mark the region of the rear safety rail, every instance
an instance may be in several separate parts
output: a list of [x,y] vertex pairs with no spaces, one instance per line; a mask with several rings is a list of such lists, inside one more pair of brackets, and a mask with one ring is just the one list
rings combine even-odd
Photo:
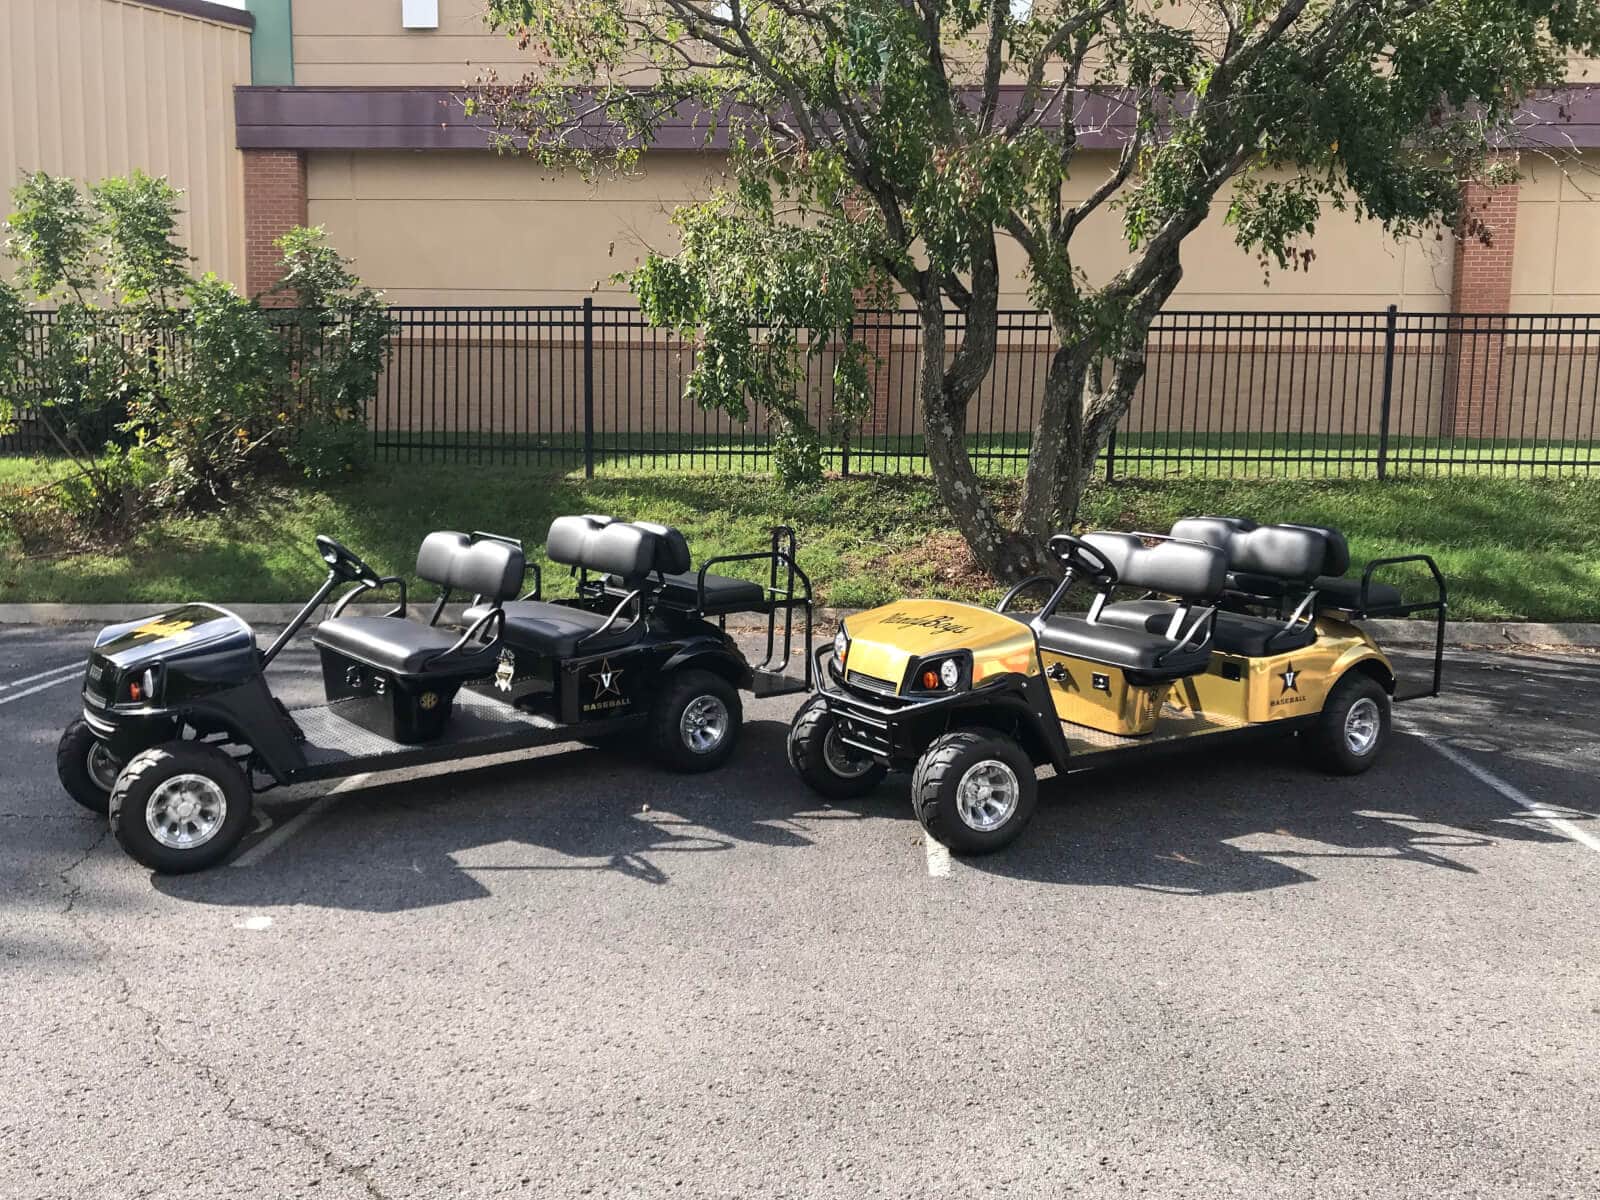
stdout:
[[[702,564],[697,575],[696,609],[703,614],[707,606],[706,579],[714,567],[730,563],[765,562],[768,568],[763,600],[759,609],[767,617],[765,658],[753,668],[753,692],[760,697],[810,689],[812,681],[813,635],[813,595],[811,582],[796,560],[797,540],[792,527],[775,525],[770,531],[770,543],[767,551],[713,557]],[[786,672],[796,649],[795,610],[802,612],[804,624],[797,637],[803,642],[803,675],[797,680]],[[726,628],[726,613],[719,615],[719,625]],[[782,613],[781,637],[777,620]]]
[[1360,612],[1355,615],[1359,618],[1367,618],[1370,611],[1370,587],[1375,573],[1380,569],[1408,563],[1420,563],[1426,566],[1434,581],[1435,597],[1427,601],[1386,606],[1380,611],[1383,617],[1404,617],[1417,613],[1430,612],[1435,614],[1435,634],[1431,686],[1424,690],[1401,693],[1397,687],[1394,699],[1398,702],[1439,696],[1442,686],[1443,657],[1448,607],[1448,592],[1445,579],[1431,556],[1424,554],[1412,554],[1371,560],[1366,566],[1361,577]]

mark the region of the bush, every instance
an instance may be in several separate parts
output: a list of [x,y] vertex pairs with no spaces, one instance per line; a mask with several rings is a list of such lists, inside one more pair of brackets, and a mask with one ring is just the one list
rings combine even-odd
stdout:
[[[24,413],[36,418],[79,471],[50,493],[68,518],[99,530],[128,525],[145,506],[196,509],[214,507],[231,499],[270,449],[315,479],[350,473],[365,461],[367,412],[392,330],[379,294],[365,287],[317,229],[295,229],[278,241],[283,254],[283,290],[296,293],[298,308],[269,312],[216,276],[192,277],[189,256],[176,237],[180,193],[165,180],[141,174],[101,181],[84,197],[74,182],[38,172],[14,188],[6,250],[20,265],[19,287],[0,280],[0,433]],[[45,499],[7,501],[41,531],[51,524],[33,511]],[[28,310],[29,303],[55,308],[46,321]],[[125,435],[119,445],[107,441],[108,428]]]

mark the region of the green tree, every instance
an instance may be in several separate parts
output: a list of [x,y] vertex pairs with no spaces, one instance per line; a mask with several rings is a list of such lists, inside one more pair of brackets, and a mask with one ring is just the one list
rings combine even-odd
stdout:
[[[703,400],[742,416],[747,397],[772,407],[792,433],[782,467],[793,478],[817,472],[817,438],[793,401],[795,332],[809,331],[811,347],[847,333],[858,287],[874,277],[891,283],[919,313],[923,351],[917,388],[929,456],[943,500],[980,561],[1004,580],[1047,569],[1044,540],[1073,516],[1096,457],[1127,408],[1143,373],[1146,333],[1182,277],[1182,246],[1227,188],[1226,216],[1241,246],[1282,268],[1303,260],[1321,212],[1338,207],[1405,237],[1457,218],[1463,180],[1485,173],[1527,93],[1562,76],[1567,52],[1591,53],[1600,31],[1595,0],[1079,0],[647,0],[489,0],[487,19],[536,55],[528,76],[511,86],[487,76],[468,103],[491,118],[494,144],[563,167],[625,170],[664,125],[697,110],[731,142],[733,184],[707,202],[678,210],[682,251],[648,258],[630,281],[650,317],[701,339],[694,387]],[[1003,240],[1020,247],[1033,301],[1049,316],[1055,336],[1017,518],[1005,522],[986,497],[965,449],[965,409],[994,361]],[[1119,214],[1128,257],[1113,279],[1093,283],[1081,269],[1078,248],[1101,209]],[[1117,136],[1119,155],[1083,155],[1086,121]],[[842,383],[859,408],[860,359],[845,359]],[[945,310],[959,312],[965,332],[953,345]]]

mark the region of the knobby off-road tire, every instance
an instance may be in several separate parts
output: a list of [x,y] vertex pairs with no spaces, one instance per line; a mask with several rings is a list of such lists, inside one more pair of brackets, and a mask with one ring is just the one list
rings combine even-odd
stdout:
[[987,730],[972,729],[949,732],[936,739],[923,754],[913,773],[911,793],[916,816],[928,833],[955,853],[973,855],[996,851],[1017,838],[1037,808],[1037,784],[1033,763],[1021,746],[1009,737]]
[[1331,691],[1317,720],[1304,734],[1312,759],[1324,770],[1332,774],[1353,775],[1366,771],[1378,760],[1389,738],[1391,722],[1391,699],[1379,682],[1364,673],[1353,671],[1341,678]]
[[787,740],[787,752],[790,764],[805,784],[820,795],[832,799],[853,799],[869,793],[881,783],[887,772],[886,767],[840,742],[834,715],[822,696],[812,696],[797,712],[791,724]]
[[118,843],[135,860],[161,874],[181,874],[205,869],[227,857],[250,828],[253,798],[250,784],[233,760],[214,746],[175,740],[134,755],[119,776],[110,798],[109,813],[111,832]]
[[84,808],[102,817],[108,814],[111,791],[121,766],[98,739],[89,725],[80,716],[67,726],[58,743],[56,762],[59,780],[72,799]]
[[689,669],[670,674],[650,708],[645,734],[649,749],[658,762],[669,769],[687,773],[708,771],[723,765],[735,749],[742,726],[742,707],[737,690],[722,677],[705,670]]

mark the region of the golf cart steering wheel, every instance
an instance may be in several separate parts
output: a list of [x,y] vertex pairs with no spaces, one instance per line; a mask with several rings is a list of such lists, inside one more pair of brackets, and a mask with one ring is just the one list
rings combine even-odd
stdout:
[[360,558],[337,541],[324,535],[316,535],[315,544],[320,557],[335,575],[348,582],[361,582],[376,586],[380,581],[378,574]]
[[1118,579],[1118,572],[1107,556],[1092,544],[1079,537],[1068,534],[1058,534],[1049,539],[1048,548],[1069,569],[1076,575],[1101,586],[1114,586]]

